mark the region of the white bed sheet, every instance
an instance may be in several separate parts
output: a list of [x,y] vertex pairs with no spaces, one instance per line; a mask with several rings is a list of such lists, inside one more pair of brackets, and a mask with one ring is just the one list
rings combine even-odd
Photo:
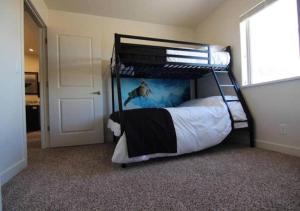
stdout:
[[[205,106],[215,106],[213,105],[220,103],[218,102],[223,102],[223,100],[221,96],[211,96],[211,97],[196,99],[194,99],[183,103],[178,107],[186,107]],[[234,120],[238,121],[239,120],[247,120],[246,115],[244,111],[240,102],[236,101],[231,101],[233,102],[228,102],[228,104]],[[234,128],[244,128],[248,126],[248,124],[249,123],[245,122],[234,123]],[[226,95],[225,98],[227,100],[237,100],[239,99],[235,96]]]
[[[126,133],[122,134],[117,144],[112,158],[112,162],[117,163],[128,163],[144,161],[152,158],[159,157],[175,156],[178,155],[202,150],[221,143],[231,131],[231,123],[226,106],[220,97],[212,97],[203,99],[202,101],[195,106],[189,105],[182,105],[182,107],[172,108],[166,108],[170,113],[173,120],[177,138],[177,153],[160,153],[129,158],[128,155],[126,139]],[[120,125],[109,119],[108,124],[108,128],[110,128],[117,137],[121,134]]]

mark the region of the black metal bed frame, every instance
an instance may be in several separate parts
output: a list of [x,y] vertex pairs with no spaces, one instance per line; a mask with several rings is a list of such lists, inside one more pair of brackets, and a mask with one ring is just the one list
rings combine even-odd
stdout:
[[[210,45],[206,44],[190,42],[162,39],[129,35],[115,34],[115,39],[113,53],[111,60],[111,77],[112,99],[112,109],[115,113],[115,94],[114,79],[116,79],[117,87],[117,96],[119,111],[118,109],[121,127],[121,135],[124,131],[123,106],[121,91],[121,78],[127,77],[144,78],[177,78],[194,80],[195,86],[195,98],[198,98],[197,79],[208,73],[212,73],[216,84],[229,113],[232,124],[232,131],[245,129],[234,129],[234,123],[245,122],[249,123],[247,129],[249,133],[251,147],[255,147],[254,134],[255,136],[254,122],[253,118],[248,107],[238,84],[232,72],[232,63],[231,48],[226,46],[225,51],[230,54],[230,61],[229,65],[215,65],[211,64]],[[126,43],[122,43],[121,38],[143,41],[149,41],[161,43],[177,44],[187,46],[195,46],[202,47],[199,49],[181,48],[160,46]],[[243,108],[247,118],[247,121],[238,121],[234,120],[229,106],[229,102],[239,101]],[[165,54],[167,49],[198,52],[207,54],[207,57]],[[207,63],[181,63],[167,61],[167,56],[182,58],[207,60]],[[233,87],[239,100],[226,100],[223,87]],[[224,85],[220,84],[218,77],[218,74],[228,74],[231,84]],[[140,46],[143,49],[148,49],[147,52],[140,50]]]

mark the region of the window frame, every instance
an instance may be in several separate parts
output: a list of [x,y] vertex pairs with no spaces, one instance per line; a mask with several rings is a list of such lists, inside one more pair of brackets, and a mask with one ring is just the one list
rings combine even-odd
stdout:
[[299,39],[299,51],[300,49],[300,1],[298,0],[297,0],[297,4],[298,18],[298,25]]
[[[243,59],[243,55],[246,56],[246,80],[246,84],[243,84],[244,80],[242,77],[242,83],[241,87],[246,87],[259,86],[263,85],[276,83],[300,79],[300,75],[298,76],[293,76],[285,78],[268,81],[263,82],[253,83],[252,78],[252,66],[251,49],[251,45],[250,30],[251,30],[249,18],[256,14],[257,13],[267,8],[274,3],[278,1],[279,0],[264,0],[257,5],[252,8],[245,13],[240,16],[240,31],[241,29],[241,24],[244,23],[245,25],[244,29],[245,31],[245,35],[244,33],[245,39],[245,43],[242,43],[242,38],[241,41],[241,59]],[[298,0],[297,1],[297,11],[298,17],[299,47],[299,51],[300,49],[300,1]],[[243,53],[242,45],[245,45],[244,46],[246,50]],[[242,76],[243,78],[243,74],[242,72]],[[241,37],[241,32],[240,35]]]

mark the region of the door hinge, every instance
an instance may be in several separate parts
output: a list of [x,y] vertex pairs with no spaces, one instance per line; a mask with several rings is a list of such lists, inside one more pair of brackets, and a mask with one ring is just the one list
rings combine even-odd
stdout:
[[48,43],[48,39],[46,37],[45,39],[45,43],[47,46]]
[[46,82],[46,86],[48,89],[49,86],[49,82],[47,80]]
[[47,130],[50,131],[50,126],[47,126]]

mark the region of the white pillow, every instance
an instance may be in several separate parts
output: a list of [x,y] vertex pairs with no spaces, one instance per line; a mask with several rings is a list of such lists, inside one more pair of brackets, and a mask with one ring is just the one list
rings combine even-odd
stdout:
[[222,102],[223,104],[222,98],[219,96],[211,96],[211,97],[195,99],[190,100],[185,102],[178,106],[181,107],[189,107],[206,106],[219,106]]

